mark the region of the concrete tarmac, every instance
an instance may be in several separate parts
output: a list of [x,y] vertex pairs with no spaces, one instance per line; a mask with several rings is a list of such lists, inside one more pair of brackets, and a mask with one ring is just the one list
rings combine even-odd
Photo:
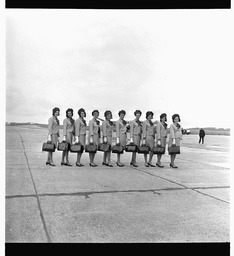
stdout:
[[[167,153],[161,158],[165,168],[153,167],[145,167],[143,155],[137,155],[138,167],[130,167],[131,153],[125,152],[121,157],[124,167],[117,167],[116,162],[116,154],[112,154],[112,161],[113,167],[101,166],[103,153],[98,151],[94,159],[99,167],[90,167],[88,153],[83,153],[81,162],[86,165],[82,167],[75,167],[76,154],[70,152],[69,156],[72,167],[60,166],[62,151],[57,151],[53,154],[55,167],[46,165],[47,153],[42,151],[42,144],[47,138],[47,130],[36,126],[6,126],[6,221],[5,232],[6,242],[33,242],[100,243],[176,242],[230,242],[230,136],[222,136],[206,135],[204,144],[198,144],[198,135],[184,135],[180,155],[177,155],[175,162],[179,169],[169,168],[169,157]],[[153,158],[153,163],[156,164],[156,154]]]

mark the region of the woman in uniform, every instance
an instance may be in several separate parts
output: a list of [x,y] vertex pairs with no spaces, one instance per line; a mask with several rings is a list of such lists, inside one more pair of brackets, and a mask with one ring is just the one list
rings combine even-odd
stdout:
[[[167,122],[167,117],[166,113],[164,113],[160,115],[160,122],[157,122],[157,133],[156,138],[157,144],[165,148],[166,148],[167,130],[167,125],[166,120]],[[165,167],[161,164],[161,160],[162,154],[157,154],[157,160],[156,165],[161,168]]]
[[[60,114],[60,109],[56,107],[52,110],[52,118],[51,116],[48,120],[48,141],[51,141],[54,145],[55,143],[55,148],[57,148],[58,138],[60,136],[59,133],[59,119],[57,118]],[[48,154],[46,164],[47,165],[55,166],[55,164],[53,162],[53,154],[52,152],[48,152]]]
[[[86,113],[84,109],[82,108],[81,107],[78,111],[79,118],[75,121],[75,136],[76,138],[75,143],[80,143],[85,149],[86,139],[86,120],[83,118],[86,117]],[[78,151],[77,156],[76,166],[80,166],[78,167],[84,166],[84,165],[80,163],[81,158],[82,154],[83,153],[79,152]]]
[[[97,119],[99,115],[99,111],[98,110],[94,110],[92,113],[93,119],[89,121],[89,138],[88,136],[89,143],[93,143],[94,144],[98,147],[100,135],[100,121],[98,120]],[[94,158],[96,153],[89,153],[90,163],[89,165],[93,167],[99,166],[94,163]]]
[[[66,141],[69,145],[70,146],[72,144],[73,140],[74,130],[75,124],[75,120],[72,118],[73,114],[73,109],[69,108],[66,111],[66,117],[63,122],[63,141]],[[72,166],[69,162],[68,156],[69,152],[68,150],[64,151],[63,150],[62,157],[61,165],[70,166]],[[65,157],[66,159],[66,164],[64,161]]]
[[[141,116],[142,112],[139,110],[137,110],[134,112],[135,118],[130,124],[130,142],[132,142],[139,147],[140,145],[142,129],[142,124],[140,120],[139,120]],[[136,162],[136,152],[133,152],[132,154],[132,158],[130,164],[131,165],[135,166],[133,167],[138,167],[138,166]]]
[[[112,117],[112,112],[108,110],[104,112],[105,119],[102,123],[102,129],[103,141],[104,143],[108,143],[110,145],[112,144],[112,140],[113,122],[111,121]],[[113,167],[113,165],[111,163],[111,146],[109,150],[110,151],[104,152],[102,165],[107,165],[105,166]]]
[[[169,147],[173,144],[180,147],[182,138],[182,129],[179,123],[181,121],[180,118],[179,114],[175,114],[172,116],[172,120],[173,122],[170,126],[170,132],[169,136],[168,147]],[[174,163],[176,156],[176,154],[171,154],[171,160],[170,167],[174,168],[178,168]]]
[[[151,111],[147,111],[146,115],[146,119],[143,123],[142,127],[143,137],[143,143],[151,149],[155,146],[155,137],[156,129],[155,125],[152,121],[154,113]],[[150,167],[155,167],[152,163],[153,154],[151,150],[149,153],[149,160],[147,163],[147,154],[144,154],[145,162],[145,166],[147,167],[152,166]]]
[[[118,114],[119,116],[119,120],[116,121],[116,143],[119,144],[125,148],[126,144],[127,134],[127,123],[124,119],[125,115],[126,115],[126,111],[124,110],[120,110]],[[121,154],[117,153],[117,162],[116,162],[119,167],[123,167],[124,166],[120,161],[120,155]]]

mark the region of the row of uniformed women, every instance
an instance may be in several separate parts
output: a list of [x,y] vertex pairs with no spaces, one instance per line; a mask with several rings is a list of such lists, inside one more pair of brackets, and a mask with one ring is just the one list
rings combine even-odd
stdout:
[[[146,120],[143,122],[139,121],[142,114],[143,113],[139,110],[134,111],[135,119],[130,122],[130,141],[139,146],[144,144],[151,148],[157,144],[166,147],[167,131],[167,115],[164,113],[160,115],[160,121],[152,122],[154,113],[151,111],[146,112]],[[85,148],[86,140],[86,120],[85,122],[86,113],[83,108],[79,109],[78,112],[79,117],[76,121],[72,118],[73,114],[73,109],[70,108],[66,110],[66,117],[63,122],[63,140],[71,144],[80,142]],[[92,143],[98,146],[101,137],[103,138],[103,142],[109,143],[111,146],[112,142],[113,122],[111,121],[112,117],[112,112],[108,110],[104,112],[105,120],[99,118],[99,111],[95,109],[92,113],[93,119],[89,121],[89,128],[88,143]],[[128,123],[124,119],[126,112],[122,109],[119,113],[119,120],[116,121],[116,143],[126,147]],[[58,117],[60,113],[59,107],[52,110],[52,116],[48,121],[48,127],[49,131],[48,140],[53,142],[57,148],[59,133],[59,121]],[[182,137],[182,132],[180,124],[180,117],[177,113],[172,116],[173,122],[170,127],[170,133],[169,135],[168,146],[175,144],[179,147]],[[104,152],[102,165],[113,167],[111,163],[111,148],[108,152]],[[156,167],[152,163],[153,154],[150,150],[148,162],[147,159],[147,154],[144,154],[145,166],[148,167]],[[69,162],[69,158],[68,157],[69,151],[63,151],[61,165],[72,166]],[[53,153],[49,152],[46,164],[53,166],[55,166],[53,162]],[[90,161],[89,165],[93,167],[98,166],[94,163],[95,153],[89,153],[89,157]],[[130,165],[137,167],[136,156],[136,152],[133,151]],[[77,157],[76,166],[84,166],[81,162],[82,153],[77,153]],[[157,154],[157,160],[156,165],[161,168],[164,167],[161,163],[162,154]],[[174,163],[176,155],[172,153],[171,158],[170,167],[177,168]],[[116,164],[120,167],[124,166],[121,162],[120,158],[121,154],[117,154],[117,160]],[[100,120],[102,121],[102,125],[100,125]]]

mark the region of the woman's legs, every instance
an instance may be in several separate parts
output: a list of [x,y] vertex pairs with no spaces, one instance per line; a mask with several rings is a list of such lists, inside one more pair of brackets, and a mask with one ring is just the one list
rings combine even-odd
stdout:
[[61,163],[64,163],[64,159],[66,154],[64,150],[62,153],[62,159]]
[[103,163],[106,164],[107,152],[104,152],[103,157]]
[[147,154],[144,154],[145,164],[146,165],[148,165],[147,160]]
[[156,163],[160,165],[161,165],[161,160],[162,154],[157,154],[157,162]]
[[175,166],[174,163],[176,156],[176,154],[172,154],[171,157],[171,165],[174,166]]
[[51,161],[51,156],[52,152],[48,152],[47,159],[47,163],[50,163]]

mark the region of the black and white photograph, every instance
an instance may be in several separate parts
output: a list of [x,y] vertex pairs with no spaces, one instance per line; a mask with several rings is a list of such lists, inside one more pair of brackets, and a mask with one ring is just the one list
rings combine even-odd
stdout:
[[163,9],[5,9],[5,169],[5,206],[4,227],[5,243],[198,243],[230,243],[230,204],[231,164],[230,151],[231,141],[230,130],[233,120],[230,109],[233,99],[231,74],[233,70],[230,57],[233,46],[232,14],[230,9],[205,9],[201,10]]

